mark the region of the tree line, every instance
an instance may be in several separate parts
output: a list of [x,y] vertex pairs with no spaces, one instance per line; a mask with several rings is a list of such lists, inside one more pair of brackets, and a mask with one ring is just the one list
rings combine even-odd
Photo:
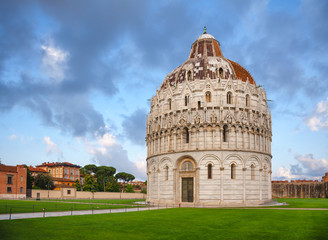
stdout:
[[[116,169],[114,167],[104,166],[97,166],[93,164],[88,164],[90,165],[86,165],[80,169],[80,174],[84,177],[84,182],[82,185],[79,180],[80,179],[76,179],[74,185],[78,191],[104,192],[134,192],[133,187],[127,183],[135,179],[134,175],[124,172],[116,173]],[[33,188],[40,189],[51,190],[55,188],[55,185],[52,176],[48,173],[40,173],[33,177],[27,167],[27,188],[29,189]]]

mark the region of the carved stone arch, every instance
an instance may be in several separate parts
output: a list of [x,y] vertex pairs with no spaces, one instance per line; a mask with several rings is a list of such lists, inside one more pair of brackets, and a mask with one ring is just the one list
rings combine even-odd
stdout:
[[[256,166],[260,169],[262,168],[262,164],[260,159],[256,155],[252,155],[248,157],[246,161],[245,167],[246,167],[249,165],[250,167],[253,162],[257,162]],[[255,159],[255,161],[253,160],[251,159]],[[249,163],[251,164],[248,164]]]
[[[217,167],[222,167],[222,162],[219,157],[213,154],[207,154],[203,156],[199,161],[199,165],[200,167],[203,162],[206,162],[206,167],[210,162],[214,168],[214,166]],[[209,160],[206,158],[214,158],[214,161],[213,160]],[[216,164],[215,162],[216,160],[217,162]]]
[[156,159],[152,159],[150,162],[149,166],[149,170],[152,171],[155,166],[156,171],[158,168],[158,161]]
[[[227,156],[226,157],[223,162],[223,167],[226,163],[227,162],[232,160],[228,160],[231,158],[235,158],[234,157],[238,159],[240,162],[241,163],[236,165],[238,166],[241,166],[243,168],[245,167],[245,163],[243,158],[240,155],[236,154],[230,154]],[[234,160],[233,159],[232,162],[228,164],[228,165],[232,166],[231,165]]]
[[184,161],[185,162],[186,160],[190,160],[193,164],[195,169],[196,168],[199,167],[197,164],[196,160],[191,156],[189,155],[184,155],[180,157],[176,160],[176,166],[174,166],[178,169],[180,169]]
[[164,169],[165,166],[169,166],[167,167],[171,168],[173,167],[172,160],[168,157],[164,157],[160,160],[159,165],[160,169]]

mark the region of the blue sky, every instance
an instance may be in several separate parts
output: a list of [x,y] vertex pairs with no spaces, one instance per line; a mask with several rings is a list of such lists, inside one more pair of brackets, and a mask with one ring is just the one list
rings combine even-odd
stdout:
[[146,179],[145,168],[146,164],[145,129],[146,116],[149,109],[149,99],[161,84],[167,74],[187,60],[191,45],[202,32],[204,25],[220,43],[224,56],[244,66],[252,75],[258,84],[264,85],[270,102],[273,121],[272,164],[274,179],[318,179],[328,170],[328,1],[246,1],[242,0],[228,1],[79,1],[68,1],[2,1],[0,9],[0,156],[2,164],[12,165],[19,164],[36,165],[46,161],[66,161],[81,165],[92,164],[113,166],[118,170],[132,173],[139,179]]

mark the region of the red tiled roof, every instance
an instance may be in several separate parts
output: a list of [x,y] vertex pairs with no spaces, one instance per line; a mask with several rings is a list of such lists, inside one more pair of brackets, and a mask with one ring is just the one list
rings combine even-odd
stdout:
[[231,60],[227,59],[232,65],[234,70],[235,70],[236,75],[237,79],[241,79],[244,82],[248,81],[246,80],[248,79],[251,84],[254,84],[255,82],[253,78],[249,72],[243,67],[237,63]]
[[17,167],[16,166],[12,166],[0,165],[0,171],[5,172],[17,172]]

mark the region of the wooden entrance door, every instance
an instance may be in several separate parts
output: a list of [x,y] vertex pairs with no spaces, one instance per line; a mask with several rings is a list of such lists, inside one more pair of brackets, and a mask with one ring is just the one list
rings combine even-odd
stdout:
[[193,178],[191,177],[187,177],[189,178],[182,178],[182,202],[193,202]]

